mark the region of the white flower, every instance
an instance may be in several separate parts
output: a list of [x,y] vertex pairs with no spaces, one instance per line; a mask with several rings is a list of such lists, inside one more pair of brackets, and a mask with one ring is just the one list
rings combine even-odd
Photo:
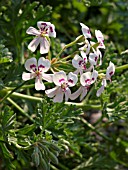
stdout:
[[69,88],[70,87],[76,86],[74,85],[76,84],[78,80],[77,75],[72,73],[71,71],[68,75],[67,77],[66,74],[64,71],[61,71],[56,73],[53,76],[53,82],[55,83],[56,87],[45,91],[45,92],[47,95],[47,96],[51,98],[54,97],[53,102],[57,102],[61,103],[63,100],[64,94],[65,96],[65,101],[68,101],[69,97],[70,99],[71,92]]
[[107,82],[106,80],[110,80],[111,81],[112,74],[113,76],[115,72],[115,66],[110,60],[109,66],[107,68],[106,75],[104,79],[103,79],[101,84],[103,85],[98,89],[98,90],[96,94],[97,97],[99,97],[104,90],[105,86],[106,88]]
[[74,66],[77,70],[76,73],[79,73],[79,71],[81,75],[83,72],[83,70],[86,70],[87,57],[85,52],[82,51],[80,52],[82,57],[80,57],[77,53],[75,56],[72,61],[73,68]]
[[99,44],[98,48],[102,48],[105,49],[104,40],[104,38],[102,32],[99,30],[95,30],[95,35],[97,39],[97,41],[101,44]]
[[43,54],[48,53],[50,47],[50,43],[48,39],[48,37],[56,37],[55,26],[49,22],[40,21],[36,23],[38,24],[37,25],[39,29],[38,31],[37,29],[33,27],[29,27],[26,32],[28,34],[34,35],[37,37],[33,39],[28,46],[28,49],[32,51],[33,53],[36,50],[38,45],[40,44],[40,53]]
[[80,23],[80,24],[82,28],[82,32],[86,39],[87,38],[91,38],[91,35],[90,30],[87,26],[82,23]]
[[26,70],[30,72],[30,73],[23,72],[22,77],[23,80],[25,81],[35,78],[35,89],[38,90],[45,90],[45,87],[42,81],[42,79],[43,79],[49,82],[52,82],[52,75],[50,74],[45,74],[45,72],[47,72],[49,70],[50,66],[50,62],[49,60],[44,58],[44,57],[39,58],[38,63],[37,62],[36,58],[32,57],[34,58],[31,58],[27,60],[26,59],[25,66]]
[[91,84],[93,84],[96,80],[98,76],[98,72],[95,70],[94,69],[92,73],[90,72],[83,73],[80,78],[80,82],[82,86],[75,92],[72,94],[71,94],[70,98],[71,100],[75,100],[79,95],[80,97],[80,101],[83,100],[83,99],[86,95]]

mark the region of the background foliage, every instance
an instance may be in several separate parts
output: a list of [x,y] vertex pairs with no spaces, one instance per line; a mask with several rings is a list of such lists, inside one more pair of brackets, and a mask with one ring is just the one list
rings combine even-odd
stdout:
[[[124,170],[128,169],[128,164],[127,160],[128,156],[128,91],[128,72],[127,67],[128,51],[127,47],[128,39],[128,3],[124,0],[115,0],[111,1],[107,0],[90,0],[64,0],[66,1],[58,0],[54,1],[48,0],[43,1],[19,0],[1,0],[0,3],[0,89],[0,169],[5,170],[11,170],[15,169],[19,170],[38,169],[49,170],[47,169],[60,170],[113,170]],[[29,26],[36,27],[36,22],[41,21],[49,21],[55,25],[57,34],[57,39],[52,39],[51,54],[51,58],[55,58],[61,49],[63,44],[69,43],[82,33],[79,23],[82,22],[90,27],[92,32],[96,29],[101,30],[105,36],[105,42],[106,48],[101,69],[104,71],[107,67],[110,59],[118,68],[112,82],[107,87],[105,91],[100,98],[96,98],[96,90],[100,87],[100,83],[97,83],[97,86],[91,88],[91,92],[86,97],[81,107],[78,100],[76,106],[64,104],[55,104],[42,93],[37,93],[34,88],[34,81],[24,82],[21,79],[22,72],[24,71],[24,61],[30,57],[40,57],[39,52],[32,53],[26,48],[32,37],[26,35],[26,31]],[[66,49],[61,57],[72,54],[77,48],[76,44],[70,48]],[[59,69],[64,69],[67,73],[71,68],[70,64],[59,65]]]

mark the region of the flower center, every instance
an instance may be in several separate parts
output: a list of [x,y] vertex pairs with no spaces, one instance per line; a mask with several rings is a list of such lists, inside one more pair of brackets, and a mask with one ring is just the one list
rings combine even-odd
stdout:
[[67,86],[68,88],[68,83],[65,82],[61,84],[61,88],[63,92],[66,92]]
[[85,82],[86,83],[89,85],[91,84],[91,80],[90,79],[86,79]]

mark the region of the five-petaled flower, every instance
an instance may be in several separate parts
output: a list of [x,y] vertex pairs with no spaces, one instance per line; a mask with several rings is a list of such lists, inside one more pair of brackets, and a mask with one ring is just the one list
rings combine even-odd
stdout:
[[80,101],[83,100],[84,96],[85,97],[90,86],[92,84],[96,81],[98,76],[98,72],[95,70],[94,69],[92,73],[90,72],[83,73],[80,78],[81,87],[80,85],[80,87],[77,91],[72,94],[71,93],[70,99],[73,100],[77,98],[79,95],[80,97]]
[[71,94],[71,90],[68,88],[71,87],[75,86],[75,84],[76,84],[78,80],[77,75],[72,73],[71,71],[68,75],[67,77],[66,74],[64,71],[61,71],[56,73],[53,76],[53,82],[55,83],[56,87],[53,88],[45,91],[45,92],[47,95],[47,96],[51,98],[54,97],[53,102],[59,102],[59,103],[63,101],[64,93],[65,95],[65,101],[68,101],[69,97],[70,99]]
[[[26,60],[25,65],[26,70],[30,72],[30,73],[23,72],[22,77],[23,81],[29,80],[35,78],[35,89],[38,90],[44,90],[48,97],[53,98],[53,102],[62,102],[65,95],[65,102],[69,99],[73,100],[80,96],[80,100],[84,100],[83,99],[86,95],[91,85],[92,84],[96,81],[98,76],[98,71],[94,70],[94,66],[103,64],[102,63],[102,54],[100,50],[101,48],[105,49],[103,33],[99,30],[95,30],[95,35],[98,42],[99,43],[97,43],[90,41],[91,35],[90,30],[87,26],[82,23],[80,23],[84,37],[84,41],[77,44],[82,45],[79,49],[81,55],[80,57],[77,53],[72,60],[72,65],[77,69],[74,73],[70,72],[67,77],[65,72],[64,71],[60,71],[53,74],[45,74],[49,69],[51,64],[49,60],[44,58],[44,57],[39,58],[38,63],[37,61],[34,57],[30,59]],[[49,22],[40,21],[36,23],[39,29],[39,30],[33,27],[29,27],[26,32],[28,34],[34,35],[37,37],[32,40],[28,46],[29,49],[33,52],[36,50],[38,45],[40,44],[40,54],[44,54],[48,53],[50,46],[50,41],[49,37],[56,37],[55,26]],[[110,62],[108,67],[107,68],[106,74],[103,78],[101,85],[102,83],[102,85],[97,92],[96,96],[100,96],[107,84],[107,80],[111,81],[111,77],[115,72],[115,68],[114,63]],[[69,87],[74,87],[78,80],[77,74],[80,73],[80,81],[81,85],[77,91],[72,94],[71,95],[71,91]],[[45,91],[45,87],[42,81],[42,79],[43,79],[49,82],[53,82],[57,86],[53,88]],[[89,60],[90,66],[88,69],[86,68],[87,62],[87,60]],[[93,72],[90,71],[93,70]]]
[[38,45],[40,44],[40,53],[43,54],[48,53],[50,46],[50,42],[48,37],[56,37],[55,26],[49,22],[40,21],[36,23],[38,24],[37,25],[39,29],[38,31],[37,29],[33,27],[29,27],[26,32],[28,34],[34,35],[37,37],[33,39],[28,46],[28,50],[29,48],[33,53],[36,50]]
[[104,77],[101,83],[102,85],[98,90],[96,94],[98,98],[104,90],[105,86],[106,88],[107,82],[106,80],[110,80],[111,82],[111,77],[114,75],[115,71],[115,66],[110,60],[109,66],[107,68],[105,78]]
[[45,90],[45,87],[42,81],[42,79],[43,79],[49,82],[52,82],[52,74],[45,74],[45,72],[47,72],[49,70],[50,66],[50,62],[49,60],[44,58],[44,57],[39,58],[38,63],[37,62],[36,58],[32,57],[34,58],[31,58],[27,60],[26,59],[25,66],[26,70],[30,72],[30,73],[23,72],[22,77],[23,80],[25,81],[35,78],[35,89],[38,90]]

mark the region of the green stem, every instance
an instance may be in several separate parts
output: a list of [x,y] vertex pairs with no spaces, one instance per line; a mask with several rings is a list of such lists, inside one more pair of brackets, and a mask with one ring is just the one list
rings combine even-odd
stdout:
[[89,98],[92,93],[92,92],[94,89],[94,84],[93,86],[86,96],[82,103],[83,103],[83,105],[87,102]]
[[7,100],[16,108],[25,116],[34,123],[34,121],[32,117],[31,117],[25,112],[24,111],[21,107],[10,98],[8,96]]
[[5,101],[12,93],[24,85],[26,82],[24,82],[22,83],[11,91],[12,92],[8,92],[0,102],[1,103]]
[[42,98],[30,96],[28,95],[22,94],[15,92],[14,92],[10,95],[13,97],[17,97],[22,99],[22,98],[34,101],[41,102],[42,102]]
[[[123,70],[127,70],[128,68],[128,64],[126,64],[115,68],[115,71],[118,72],[122,71]],[[106,73],[106,70],[100,70],[99,73]]]
[[97,134],[103,138],[108,141],[111,141],[111,139],[100,132],[91,124],[84,119],[85,118],[80,118],[81,121],[93,131],[97,133]]
[[82,102],[81,103],[69,102],[65,102],[66,105],[75,105],[76,107],[80,107],[86,109],[97,109],[95,110],[101,109],[101,105],[100,104],[94,105],[90,104],[86,104]]
[[22,41],[21,48],[21,53],[20,58],[21,56],[20,60],[20,63],[23,64],[24,64],[24,43]]
[[60,51],[56,57],[57,59],[64,51],[64,50],[72,46],[77,43],[80,39],[84,37],[85,36],[81,35],[79,37],[72,42],[64,46],[64,48]]

